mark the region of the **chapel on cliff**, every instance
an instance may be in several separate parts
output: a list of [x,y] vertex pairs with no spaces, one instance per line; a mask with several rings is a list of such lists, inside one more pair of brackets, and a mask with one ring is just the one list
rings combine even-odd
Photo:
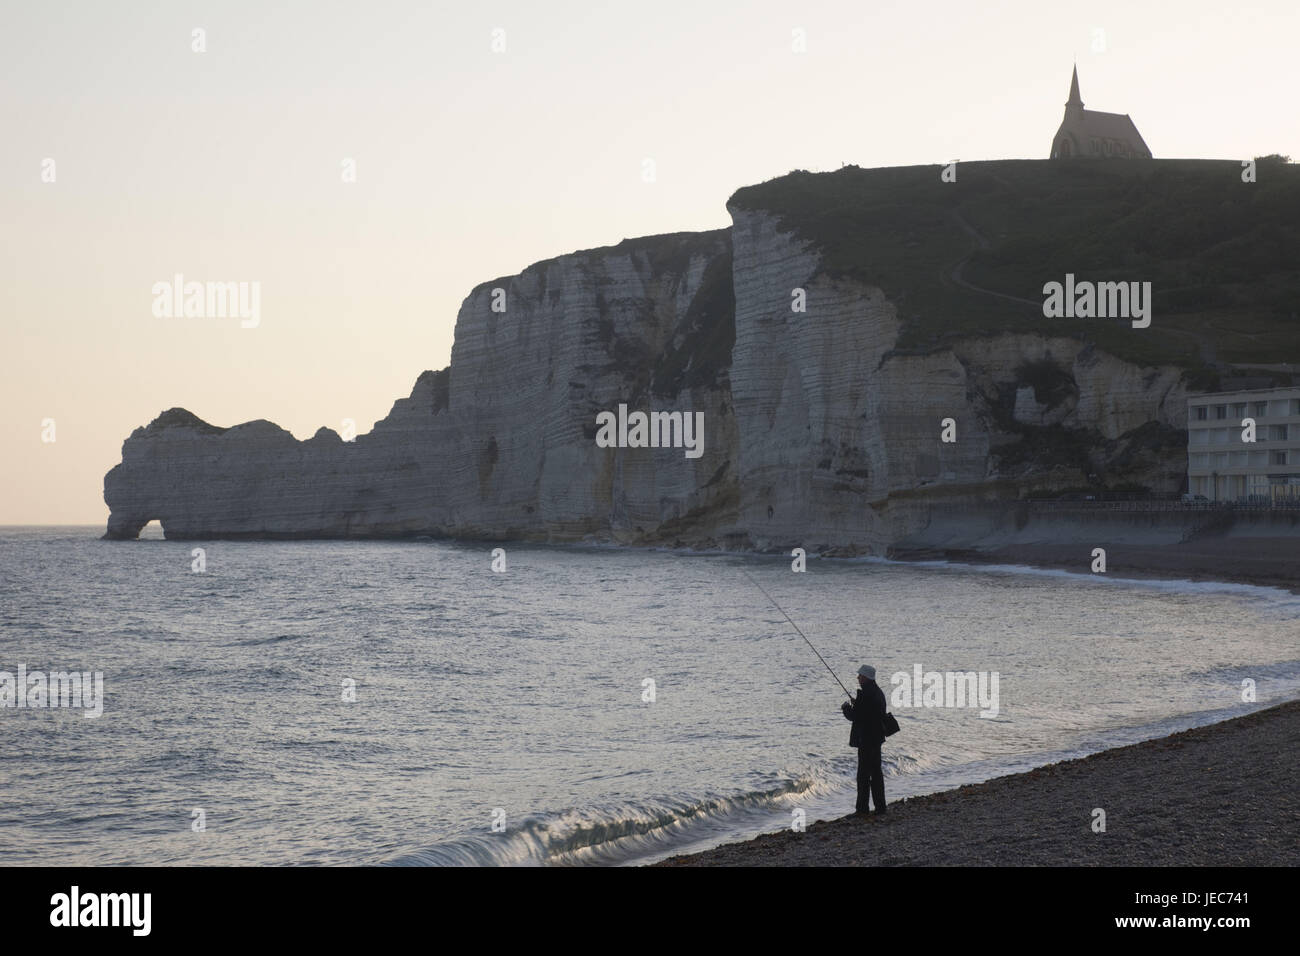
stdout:
[[1075,66],[1063,120],[1053,139],[1050,156],[1054,159],[1082,157],[1153,158],[1131,118],[1126,114],[1110,113],[1084,109],[1080,95],[1077,71]]

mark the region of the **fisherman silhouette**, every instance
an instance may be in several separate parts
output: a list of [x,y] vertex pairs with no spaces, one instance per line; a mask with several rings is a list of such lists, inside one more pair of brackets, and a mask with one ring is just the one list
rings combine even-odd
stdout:
[[[881,763],[881,748],[886,736],[886,711],[884,694],[875,683],[875,668],[869,665],[862,665],[857,673],[861,689],[855,702],[846,701],[842,706],[843,715],[853,723],[849,745],[859,749],[856,810],[859,815],[869,813],[869,794],[874,801],[878,815],[885,813],[884,785]],[[847,696],[849,692],[816,648],[790,616],[746,570],[742,572],[783,615],[821,662]],[[889,714],[889,733],[898,732],[897,721]]]
[[875,667],[863,664],[858,671],[859,690],[856,701],[843,703],[841,708],[844,716],[853,722],[849,744],[858,749],[858,760],[856,814],[865,816],[869,811],[869,796],[875,807],[875,814],[886,813],[882,767],[881,747],[885,739],[884,720],[886,706],[884,694],[875,682]]

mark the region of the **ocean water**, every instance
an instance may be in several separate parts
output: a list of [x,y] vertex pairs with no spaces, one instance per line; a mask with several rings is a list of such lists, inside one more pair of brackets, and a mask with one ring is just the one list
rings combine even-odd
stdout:
[[[70,709],[0,707],[0,864],[631,864],[790,826],[800,809],[809,823],[852,810],[855,766],[838,685],[745,573],[762,582],[852,688],[858,663],[872,663],[888,698],[894,673],[972,671],[998,674],[998,714],[982,718],[979,707],[892,707],[903,729],[884,746],[888,799],[939,790],[1199,725],[1300,696],[1300,598],[1277,590],[1230,584],[1143,582],[1022,569],[813,560],[797,575],[787,559],[506,544],[506,571],[492,571],[491,546],[434,542],[104,542],[98,528],[0,528],[0,670],[102,672],[104,713],[95,719]],[[1256,681],[1257,704],[1240,700],[1245,679]],[[195,546],[206,551],[206,571],[191,571]]]

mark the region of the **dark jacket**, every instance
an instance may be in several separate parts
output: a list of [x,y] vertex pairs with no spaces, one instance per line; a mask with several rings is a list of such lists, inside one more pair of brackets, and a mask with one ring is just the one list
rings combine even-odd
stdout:
[[852,704],[845,702],[842,706],[842,712],[852,723],[850,746],[859,748],[864,742],[870,745],[877,745],[883,743],[885,739],[883,720],[886,710],[885,696],[879,686],[872,682],[865,687],[859,690],[856,701]]

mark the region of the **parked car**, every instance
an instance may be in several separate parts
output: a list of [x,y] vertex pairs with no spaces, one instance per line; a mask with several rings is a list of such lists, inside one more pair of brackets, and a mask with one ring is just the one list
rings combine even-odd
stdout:
[[1181,497],[1182,502],[1187,503],[1208,503],[1209,500],[1206,496],[1197,494],[1183,494]]

